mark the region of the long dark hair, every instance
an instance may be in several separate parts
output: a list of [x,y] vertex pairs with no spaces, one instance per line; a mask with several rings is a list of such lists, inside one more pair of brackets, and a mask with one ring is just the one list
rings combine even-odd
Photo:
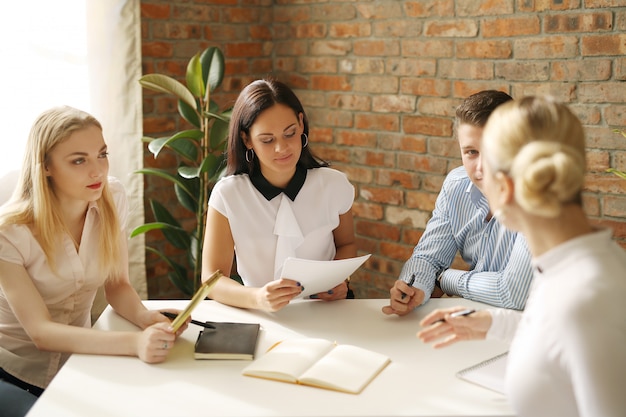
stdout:
[[241,91],[233,107],[229,128],[227,158],[227,175],[247,173],[252,174],[258,164],[257,157],[248,162],[245,155],[247,149],[243,140],[243,134],[249,135],[251,127],[260,113],[276,104],[282,104],[292,108],[296,116],[302,112],[303,118],[303,135],[301,139],[303,146],[298,164],[307,169],[328,166],[326,162],[320,160],[311,153],[310,146],[304,146],[309,133],[308,119],[300,101],[292,90],[284,83],[271,79],[260,79],[252,82]]

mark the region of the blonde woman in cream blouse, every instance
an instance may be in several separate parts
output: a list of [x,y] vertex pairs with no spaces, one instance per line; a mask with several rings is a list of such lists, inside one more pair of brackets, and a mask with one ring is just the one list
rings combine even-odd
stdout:
[[535,276],[525,310],[521,312],[501,309],[482,310],[466,317],[450,317],[457,308],[436,311],[424,318],[422,325],[429,326],[417,334],[421,339],[441,347],[463,340],[493,337],[511,341],[506,376],[508,396],[518,416],[618,417],[626,415],[626,355],[623,350],[626,345],[626,252],[612,240],[610,230],[595,229],[585,215],[581,201],[585,172],[585,140],[581,123],[565,105],[546,97],[528,97],[499,107],[489,119],[483,137],[484,188],[491,207],[505,227],[520,231],[526,236],[533,258]]
[[[40,115],[33,125],[28,140],[21,176],[12,198],[0,211],[0,379],[37,395],[43,391],[71,353],[136,356],[148,363],[164,362],[177,336],[170,328],[168,319],[158,312],[147,310],[130,284],[128,274],[128,258],[125,231],[128,207],[124,191],[120,182],[108,176],[108,152],[100,123],[88,113],[66,106],[51,109]],[[144,330],[132,332],[106,332],[92,329],[90,312],[97,289],[104,285],[107,302],[122,316]]]

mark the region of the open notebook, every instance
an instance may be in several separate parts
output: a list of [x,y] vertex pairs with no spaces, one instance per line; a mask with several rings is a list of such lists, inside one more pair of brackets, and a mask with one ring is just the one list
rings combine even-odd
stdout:
[[460,371],[456,374],[459,378],[492,390],[505,395],[505,377],[508,354],[508,351]]

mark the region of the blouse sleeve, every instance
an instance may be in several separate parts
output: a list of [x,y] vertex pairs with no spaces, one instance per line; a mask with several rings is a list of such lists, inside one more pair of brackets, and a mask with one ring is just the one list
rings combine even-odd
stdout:
[[349,211],[353,205],[355,193],[354,186],[349,181],[347,177],[344,173],[333,169],[329,169],[332,173],[333,177],[332,182],[333,183],[331,201],[337,202],[339,215],[342,215]]

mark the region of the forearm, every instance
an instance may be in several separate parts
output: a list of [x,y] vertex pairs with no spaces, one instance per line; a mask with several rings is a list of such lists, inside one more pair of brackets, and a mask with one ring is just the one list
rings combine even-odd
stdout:
[[352,258],[357,256],[357,247],[355,242],[348,244],[338,247],[337,246],[336,252],[335,259],[339,260],[340,259],[345,259]]
[[113,284],[107,284],[105,287],[105,293],[107,301],[118,314],[142,329],[144,329],[154,323],[148,319],[146,313],[147,311],[135,289],[126,281]]
[[481,271],[469,271],[454,269],[447,269],[440,275],[439,282],[442,289],[446,294],[453,295],[489,304],[497,307],[523,310],[532,277],[532,271],[499,272]]
[[259,307],[256,295],[257,288],[247,287],[235,281],[229,277],[221,277],[209,293],[209,298],[210,298],[223,304],[241,308],[258,309]]
[[43,351],[92,354],[136,356],[137,348],[138,332],[118,332],[100,331],[94,329],[62,324],[49,321],[40,324],[37,328],[31,330],[29,335],[38,349]]

